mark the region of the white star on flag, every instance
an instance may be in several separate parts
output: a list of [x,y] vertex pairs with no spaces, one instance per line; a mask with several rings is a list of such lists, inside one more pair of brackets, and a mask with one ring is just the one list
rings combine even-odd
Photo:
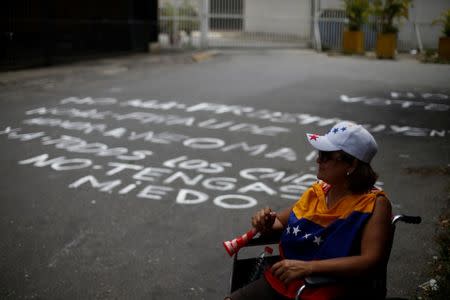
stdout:
[[307,233],[303,236],[303,238],[308,239],[309,235],[310,236],[312,235]]
[[315,236],[314,239],[313,243],[316,243],[319,247],[322,241],[323,241],[319,235],[319,237]]
[[289,225],[286,229],[287,234],[290,234],[290,227]]
[[298,235],[296,234],[302,231],[299,229],[299,226],[297,226],[293,228],[293,232],[295,235],[296,236]]

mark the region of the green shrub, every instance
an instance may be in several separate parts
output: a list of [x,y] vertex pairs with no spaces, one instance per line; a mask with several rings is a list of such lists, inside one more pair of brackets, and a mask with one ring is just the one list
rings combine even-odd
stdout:
[[171,35],[173,34],[174,21],[173,19],[176,15],[178,20],[177,24],[178,30],[183,30],[189,34],[193,31],[199,29],[200,23],[198,19],[199,14],[196,8],[186,0],[178,7],[175,7],[172,3],[168,2],[164,2],[160,10],[160,16],[168,18],[168,20],[164,22],[164,26],[161,27],[161,32],[167,33]]
[[348,27],[350,31],[360,31],[362,25],[368,21],[369,13],[369,8],[370,8],[368,0],[343,0],[345,5],[345,9],[348,20],[349,18],[349,23]]
[[450,8],[442,13],[441,17],[433,21],[433,25],[440,24],[443,26],[442,32],[446,37],[450,37]]
[[402,18],[408,19],[409,6],[412,0],[375,0],[371,8],[371,12],[376,16],[378,16],[381,20],[382,27],[381,31],[384,33],[398,33],[398,27],[394,24],[394,20],[399,20]]

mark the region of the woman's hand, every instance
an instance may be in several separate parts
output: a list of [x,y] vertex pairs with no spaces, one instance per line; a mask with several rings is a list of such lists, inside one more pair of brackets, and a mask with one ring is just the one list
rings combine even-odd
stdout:
[[276,219],[277,214],[270,209],[270,208],[266,207],[266,208],[259,210],[252,218],[252,226],[258,231],[262,233],[266,233],[272,230],[273,225]]
[[303,278],[312,275],[312,266],[310,262],[303,261],[297,260],[283,260],[274,264],[271,268],[273,275],[281,280],[285,284],[287,284],[293,280]]

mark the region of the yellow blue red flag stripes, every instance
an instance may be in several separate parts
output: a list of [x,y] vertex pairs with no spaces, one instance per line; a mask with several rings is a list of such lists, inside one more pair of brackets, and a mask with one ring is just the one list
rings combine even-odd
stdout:
[[[328,207],[326,201],[326,194],[331,186],[323,182],[317,182],[310,187],[294,205],[286,227],[281,237],[280,246],[280,253],[283,259],[312,260],[318,260],[355,255],[359,254],[362,230],[372,214],[378,196],[385,195],[382,191],[375,189],[366,194],[345,196],[332,207]],[[272,287],[281,294],[291,299],[295,297],[296,292],[302,284],[302,280],[295,280],[286,285],[278,278],[273,275],[269,269],[265,273],[265,277]]]
[[318,182],[305,192],[299,200],[294,206],[289,218],[288,225],[282,235],[280,245],[280,249],[284,257],[288,259],[313,260],[341,257],[359,253],[360,234],[363,228],[373,211],[376,199],[382,192],[376,188],[369,193],[360,195],[349,195],[343,198],[336,204],[332,207],[327,207],[325,196],[331,186],[323,182]]
[[354,212],[344,219],[338,219],[326,227],[324,227],[304,218],[298,220],[295,214],[291,213],[289,220],[289,224],[283,233],[281,239],[281,247],[284,258],[288,259],[309,260],[316,260],[339,257],[348,256],[359,252],[360,231],[370,216],[370,213]]

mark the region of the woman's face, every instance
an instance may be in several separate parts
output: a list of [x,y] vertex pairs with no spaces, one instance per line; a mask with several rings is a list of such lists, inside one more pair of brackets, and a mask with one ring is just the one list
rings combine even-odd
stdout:
[[327,152],[323,151],[319,151],[319,155],[316,161],[319,166],[317,175],[318,179],[322,180],[332,185],[346,182],[347,173],[350,167],[350,164],[342,159],[342,155],[340,151],[333,151]]

